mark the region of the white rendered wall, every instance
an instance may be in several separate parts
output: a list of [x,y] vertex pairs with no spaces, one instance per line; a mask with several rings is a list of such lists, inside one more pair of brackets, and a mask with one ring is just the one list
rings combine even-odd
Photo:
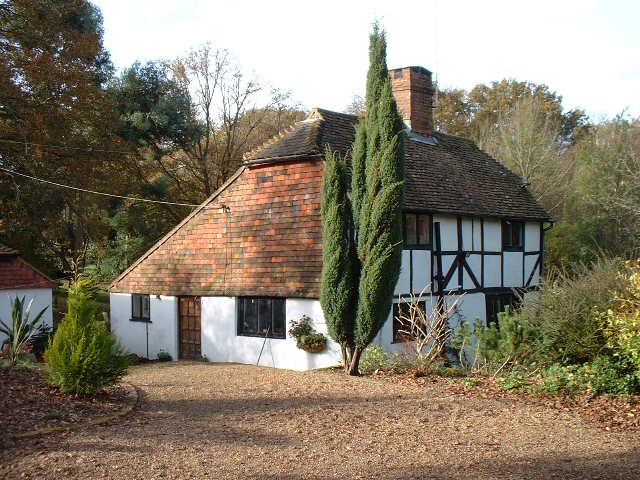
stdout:
[[503,270],[504,274],[503,285],[505,287],[523,287],[526,279],[523,281],[523,252],[503,252]]
[[[52,288],[37,288],[35,289],[14,289],[0,290],[0,317],[7,325],[11,325],[12,321],[12,308],[11,304],[16,297],[21,298],[25,297],[25,307],[33,299],[31,310],[30,318],[34,318],[43,308],[48,307],[43,315],[42,320],[45,324],[51,327],[53,326],[52,303]],[[0,332],[0,346],[4,341],[8,337]]]
[[[298,370],[306,370],[331,366],[339,364],[341,360],[340,346],[328,338],[327,347],[322,353],[309,353],[297,348],[295,339],[290,337],[287,332],[285,339],[267,339],[256,337],[240,336],[236,335],[236,302],[234,297],[202,297],[202,355],[206,355],[209,360],[215,362],[234,362],[248,364],[256,364],[260,355],[259,365]],[[322,310],[318,300],[286,299],[286,326],[288,331],[290,320],[299,320],[304,313],[311,318],[316,331],[327,334],[327,330]],[[264,344],[261,357],[259,352]]]
[[150,295],[150,322],[131,321],[131,294],[119,293],[110,293],[110,315],[111,329],[125,349],[131,353],[154,360],[160,351],[167,351],[175,361],[178,357],[177,297]]

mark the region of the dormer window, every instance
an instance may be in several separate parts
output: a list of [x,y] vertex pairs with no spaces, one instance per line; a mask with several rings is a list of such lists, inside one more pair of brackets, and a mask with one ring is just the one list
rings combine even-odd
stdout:
[[524,246],[524,223],[515,221],[510,221],[506,220],[502,222],[502,249],[505,251],[522,251]]
[[431,248],[431,230],[432,220],[431,215],[414,213],[403,213],[403,226],[404,248],[407,249],[427,249]]

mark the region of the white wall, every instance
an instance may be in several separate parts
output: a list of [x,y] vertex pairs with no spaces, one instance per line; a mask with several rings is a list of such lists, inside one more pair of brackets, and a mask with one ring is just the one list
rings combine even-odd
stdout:
[[[260,365],[297,370],[306,370],[331,366],[339,364],[341,360],[340,346],[328,338],[327,347],[322,353],[309,353],[297,348],[295,339],[286,334],[286,339],[266,339],[257,337],[237,336],[236,331],[236,302],[234,297],[202,297],[202,355],[206,355],[209,360],[215,362],[234,362],[248,364],[256,364],[263,344],[264,349],[260,358]],[[288,331],[290,320],[298,320],[304,313],[311,318],[315,330],[327,335],[327,330],[322,310],[318,300],[286,299],[286,319]]]
[[[43,308],[48,307],[43,315],[42,320],[45,324],[51,327],[53,326],[52,301],[52,288],[36,288],[34,289],[14,289],[0,290],[0,317],[7,325],[11,325],[12,321],[12,308],[11,304],[16,297],[20,298],[25,297],[25,307],[33,299],[31,310],[30,318],[34,318]],[[8,337],[0,332],[0,346]]]
[[120,342],[130,353],[134,353],[140,356],[155,359],[160,351],[167,351],[174,359],[178,359],[177,297],[150,295],[150,322],[131,321],[131,295],[122,293],[110,293],[110,313],[111,329],[117,337]]

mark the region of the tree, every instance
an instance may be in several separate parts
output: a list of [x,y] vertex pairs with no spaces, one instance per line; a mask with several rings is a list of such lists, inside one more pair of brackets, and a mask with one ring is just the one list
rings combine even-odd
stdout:
[[[122,155],[106,153],[121,146],[112,135],[115,119],[102,87],[113,72],[109,57],[102,45],[102,18],[98,9],[86,0],[12,0],[3,3],[0,15],[0,167],[62,183],[93,189],[119,190],[122,181],[111,173],[120,170]],[[13,245],[19,247],[26,257],[48,270],[71,271],[83,262],[89,239],[104,234],[106,229],[103,213],[108,203],[77,192],[49,187],[44,195],[39,185],[4,171],[0,173],[0,196],[3,226]]]
[[[336,337],[343,349],[345,369],[349,374],[357,375],[360,357],[363,351],[371,342],[386,320],[391,307],[394,288],[400,272],[402,245],[401,220],[401,208],[404,183],[403,125],[395,104],[386,63],[386,41],[384,33],[376,23],[370,39],[370,65],[367,78],[366,112],[357,125],[352,158],[352,217],[356,235],[359,275],[353,277],[359,279],[356,315],[352,330],[350,321],[342,320],[340,324],[340,335]],[[324,230],[334,228],[343,233],[351,221],[348,214],[342,217],[343,226],[336,227],[325,221]],[[325,290],[331,285],[323,282],[323,295],[325,299],[331,294]],[[324,198],[325,207],[338,201]],[[332,174],[339,191],[338,172]],[[331,262],[331,269],[337,263],[335,259],[324,257]],[[344,260],[342,268],[348,268],[352,263]],[[334,215],[331,220],[338,221],[340,217]],[[341,273],[348,277],[348,269]],[[344,287],[340,293],[346,294]]]
[[320,300],[327,324],[329,335],[340,344],[346,372],[350,364],[349,359],[354,347],[354,315],[357,305],[358,268],[351,217],[351,206],[348,196],[348,175],[346,160],[328,149],[325,156],[321,202],[321,214],[323,230],[323,262]]
[[[260,145],[301,117],[301,112],[290,105],[290,94],[276,89],[269,89],[255,78],[246,76],[239,65],[235,63],[229,51],[224,49],[214,49],[209,45],[203,45],[171,63],[174,76],[192,95],[192,102],[196,110],[202,134],[183,147],[175,159],[190,179],[189,188],[203,200],[217,190],[240,165],[244,154]],[[263,100],[265,104],[257,105],[258,100]]]
[[94,299],[95,289],[86,277],[80,276],[70,285],[68,293],[68,311],[52,338],[44,355],[48,367],[47,376],[50,383],[58,387],[63,391],[91,395],[106,386],[113,385],[126,374],[129,363],[129,356],[103,322],[97,319],[97,305]]

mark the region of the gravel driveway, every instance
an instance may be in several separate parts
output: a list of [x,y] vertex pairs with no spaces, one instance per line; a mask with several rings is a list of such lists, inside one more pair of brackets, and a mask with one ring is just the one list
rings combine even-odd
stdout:
[[524,404],[511,400],[462,397],[448,393],[436,384],[423,388],[394,384],[369,378],[352,378],[329,372],[300,373],[237,365],[173,363],[135,366],[127,379],[142,391],[141,405],[130,415],[106,425],[24,442],[1,454],[0,478],[127,478],[296,479],[344,478],[531,479],[640,478],[640,439],[629,433],[611,433],[585,423],[574,414]]

